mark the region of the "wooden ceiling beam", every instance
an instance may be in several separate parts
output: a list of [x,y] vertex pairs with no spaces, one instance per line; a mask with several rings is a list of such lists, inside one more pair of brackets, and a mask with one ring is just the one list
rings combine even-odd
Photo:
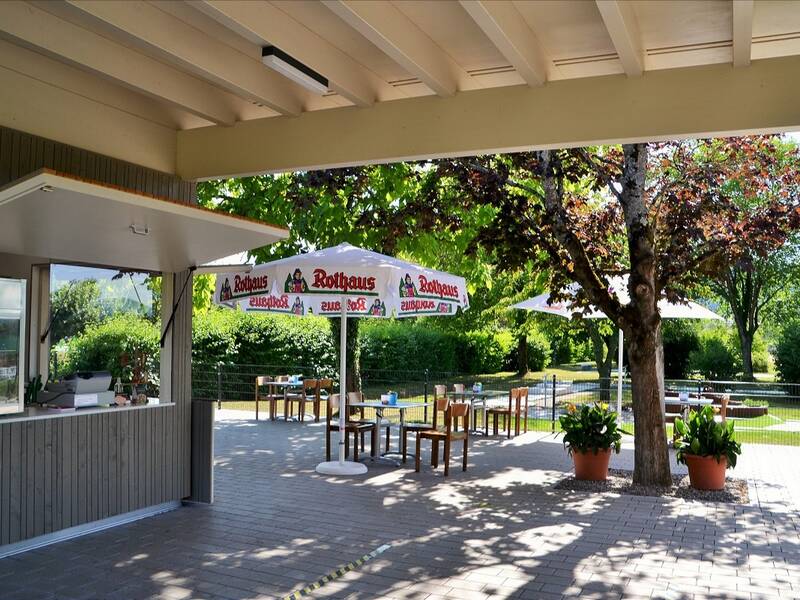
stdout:
[[139,1],[110,2],[103,0],[66,0],[70,6],[99,23],[132,44],[248,100],[268,107],[286,116],[297,116],[302,110],[301,89],[282,76],[263,65],[260,59],[260,48],[254,47],[254,56],[249,56],[209,36],[151,4]]
[[510,0],[460,0],[461,5],[480,28],[527,83],[532,86],[542,85],[547,78],[544,55],[535,35],[530,29],[522,16]]
[[596,0],[596,4],[623,67],[624,72],[630,77],[641,76],[644,70],[644,55],[641,43],[641,37],[637,21],[633,11],[632,3],[626,0]]

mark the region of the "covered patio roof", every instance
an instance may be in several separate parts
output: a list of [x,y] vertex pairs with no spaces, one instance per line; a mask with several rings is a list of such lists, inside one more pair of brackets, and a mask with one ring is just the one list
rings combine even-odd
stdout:
[[[0,3],[0,124],[192,179],[428,157],[596,143],[800,129],[800,111],[795,100],[800,94],[800,11],[795,3],[742,0],[684,2],[453,0],[438,2],[325,0],[320,2],[190,0],[186,2],[60,0],[46,3],[13,1]],[[328,92],[314,93],[261,62],[262,47],[275,46],[327,80]]]

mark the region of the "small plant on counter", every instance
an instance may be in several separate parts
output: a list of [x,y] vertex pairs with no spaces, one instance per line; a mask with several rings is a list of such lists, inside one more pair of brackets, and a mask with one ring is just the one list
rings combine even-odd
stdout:
[[31,379],[25,387],[24,404],[28,406],[38,403],[38,399],[39,393],[43,388],[42,380],[40,375],[38,375]]
[[559,420],[564,434],[564,445],[574,461],[576,478],[590,480],[604,480],[607,476],[609,462],[612,448],[618,454],[621,448],[621,433],[617,424],[617,414],[609,409],[608,403],[592,403],[579,406],[569,404],[567,414],[561,416]]

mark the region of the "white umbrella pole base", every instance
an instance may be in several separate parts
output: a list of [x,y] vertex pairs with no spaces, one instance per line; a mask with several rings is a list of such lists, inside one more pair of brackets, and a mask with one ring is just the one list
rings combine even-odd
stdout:
[[368,470],[365,464],[349,461],[340,462],[338,461],[320,462],[316,468],[316,472],[325,475],[341,475],[348,476],[365,474]]

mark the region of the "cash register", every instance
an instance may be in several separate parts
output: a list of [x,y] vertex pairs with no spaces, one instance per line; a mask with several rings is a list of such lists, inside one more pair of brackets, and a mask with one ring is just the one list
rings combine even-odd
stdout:
[[39,395],[42,402],[48,405],[64,408],[79,408],[112,404],[114,400],[114,392],[109,390],[112,379],[111,373],[107,371],[89,371],[73,373],[59,380],[48,382],[45,389]]

